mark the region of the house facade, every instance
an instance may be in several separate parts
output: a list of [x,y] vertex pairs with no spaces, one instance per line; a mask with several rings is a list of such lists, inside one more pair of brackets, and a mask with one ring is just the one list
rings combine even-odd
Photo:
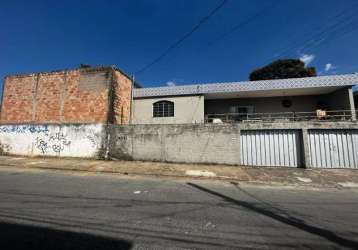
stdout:
[[353,73],[348,75],[341,75],[300,78],[246,82],[239,82],[204,84],[134,89],[133,96],[133,103],[132,124],[168,124],[211,123],[277,121],[324,120],[356,120],[356,114],[352,86],[358,84],[358,75]]
[[253,166],[325,168],[358,168],[358,127],[352,86],[358,84],[358,75],[344,75],[248,82],[201,84],[168,87],[142,88],[123,72],[115,67],[102,67],[86,68],[17,75],[12,75],[5,78],[2,103],[0,131],[0,154],[28,156],[83,157],[102,159],[112,159],[141,160],[188,163],[208,163]]
[[354,74],[258,81],[200,84],[166,87],[142,88],[121,70],[115,67],[81,67],[75,69],[6,76],[3,86],[3,94],[0,117],[2,123],[93,123],[116,124],[198,124],[209,123],[262,122],[305,121],[319,120],[340,121],[356,121],[356,112],[352,87],[358,83],[358,75]]

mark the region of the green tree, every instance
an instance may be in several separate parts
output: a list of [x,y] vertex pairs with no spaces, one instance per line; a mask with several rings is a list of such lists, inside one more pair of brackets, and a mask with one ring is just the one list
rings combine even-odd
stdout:
[[281,60],[277,60],[261,68],[255,70],[251,72],[249,77],[251,81],[263,80],[280,79],[295,78],[308,77],[313,77],[317,75],[315,67],[305,67],[305,64],[301,60],[297,59],[285,59]]

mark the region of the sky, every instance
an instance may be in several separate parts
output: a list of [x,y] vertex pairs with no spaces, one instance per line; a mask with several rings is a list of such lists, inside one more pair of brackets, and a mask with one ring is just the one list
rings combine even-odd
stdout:
[[358,14],[358,0],[228,0],[214,15],[202,22],[199,28],[159,61],[140,73],[136,73],[150,63],[186,34],[215,8],[221,4],[222,0],[120,0],[114,1],[104,0],[70,1],[64,0],[30,1],[0,0],[0,77],[10,74],[38,72],[77,67],[81,64],[100,65],[115,65],[130,75],[134,75],[136,80],[145,87],[218,82],[243,81],[247,80],[251,71],[280,58],[300,58],[309,66],[315,66],[319,75],[340,74],[358,72]]

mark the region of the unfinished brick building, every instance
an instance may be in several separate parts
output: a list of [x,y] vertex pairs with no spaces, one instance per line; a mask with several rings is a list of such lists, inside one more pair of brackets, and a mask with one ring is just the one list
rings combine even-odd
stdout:
[[10,75],[5,78],[1,110],[1,122],[6,123],[98,123],[123,124],[128,124],[130,120],[130,113],[132,81],[127,75],[120,70],[114,67],[87,67],[68,70],[18,75]]

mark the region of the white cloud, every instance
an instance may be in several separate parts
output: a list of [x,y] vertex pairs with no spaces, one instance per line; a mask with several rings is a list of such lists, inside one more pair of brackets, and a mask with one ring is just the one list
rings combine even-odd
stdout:
[[299,58],[303,63],[304,61],[305,66],[307,66],[315,59],[315,55],[313,54],[304,54]]
[[166,85],[172,87],[172,86],[176,86],[176,83],[173,81],[170,81],[166,82]]
[[327,72],[331,70],[337,68],[335,67],[330,63],[327,63],[325,66],[325,71]]

